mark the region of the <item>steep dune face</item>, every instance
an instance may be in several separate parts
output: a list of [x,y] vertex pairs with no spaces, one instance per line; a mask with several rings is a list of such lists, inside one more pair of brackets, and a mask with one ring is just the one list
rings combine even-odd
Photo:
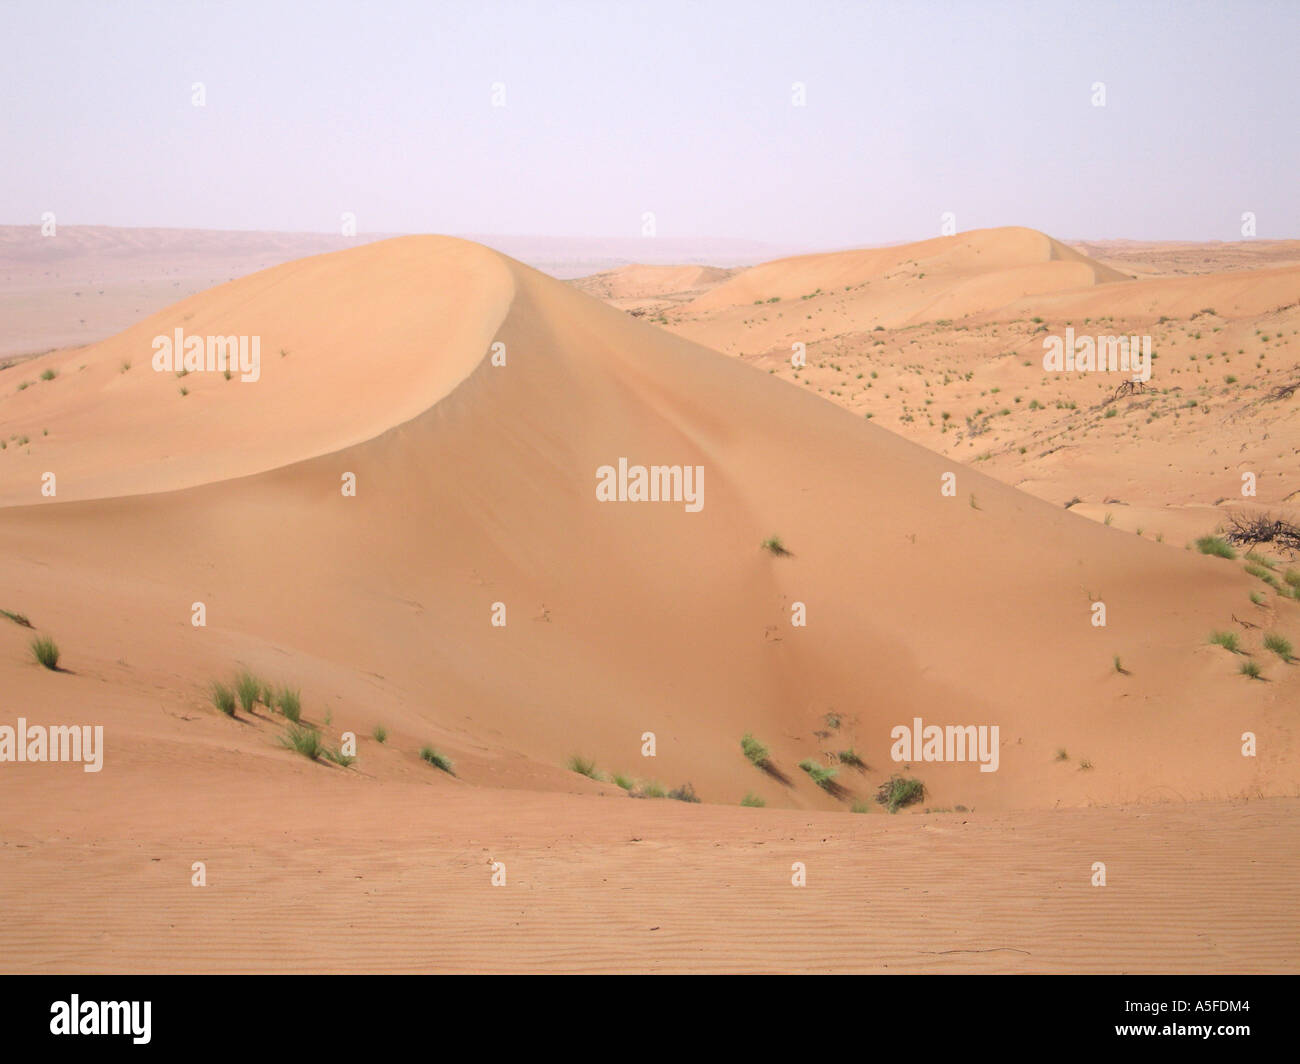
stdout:
[[[358,763],[373,779],[417,778],[438,786],[603,788],[562,771],[568,754],[592,755],[604,770],[694,787],[703,800],[734,803],[751,790],[775,805],[836,807],[867,798],[893,772],[891,728],[912,723],[1000,726],[999,767],[909,762],[934,803],[1009,807],[1294,792],[1297,741],[1288,719],[1298,682],[1281,668],[1263,685],[1239,677],[1228,652],[1204,644],[1246,597],[1246,577],[1218,560],[1169,551],[1039,502],[747,366],[641,323],[525,266],[457,240],[405,238],[274,269],[178,305],[149,326],[74,357],[48,389],[50,438],[79,440],[35,463],[61,472],[58,499],[27,506],[22,477],[6,469],[0,541],[7,595],[60,638],[75,676],[50,675],[22,662],[17,629],[6,630],[0,681],[28,706],[79,719],[67,693],[117,692],[103,719],[132,737],[127,762],[172,759],[178,775],[224,771],[201,751],[213,745],[286,766],[264,729],[239,729],[204,705],[203,685],[236,658],[302,685],[305,701],[361,735],[384,721],[403,739]],[[116,402],[104,372],[151,330],[180,316],[188,329],[267,333],[291,349],[254,384],[215,379],[181,399],[174,379],[139,382]],[[702,504],[599,500],[597,470],[620,463],[702,468]],[[851,746],[869,767],[838,766],[839,793],[820,791],[796,765],[805,758],[829,766]],[[431,738],[456,759],[458,780],[425,770],[414,751]],[[195,715],[185,738],[150,730],[159,701]],[[751,767],[738,746],[747,731],[771,747],[774,773]],[[1260,735],[1261,757],[1241,757],[1242,731]],[[192,602],[206,602],[209,628],[190,629]],[[759,542],[775,532],[791,554],[765,553]],[[645,732],[658,738],[654,760],[640,756]],[[1093,627],[1095,600],[1106,603],[1107,627]],[[355,498],[339,490],[345,474],[356,476]]]

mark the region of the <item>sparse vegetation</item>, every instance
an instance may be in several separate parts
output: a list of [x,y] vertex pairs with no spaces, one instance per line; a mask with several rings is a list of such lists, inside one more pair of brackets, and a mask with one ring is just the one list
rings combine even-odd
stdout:
[[355,756],[343,753],[339,748],[323,750],[323,756],[327,759],[345,768],[350,767],[356,760]]
[[1066,748],[1058,748],[1055,757],[1055,761],[1064,761],[1068,760],[1068,754]]
[[276,695],[276,706],[287,719],[295,724],[300,721],[301,713],[300,696],[298,690],[283,685]]
[[1261,671],[1259,666],[1255,662],[1247,660],[1242,662],[1239,666],[1239,672],[1246,677],[1253,679],[1261,679]]
[[0,609],[0,616],[3,616],[17,624],[23,627],[30,628],[32,627],[30,620],[24,614],[3,609]]
[[811,759],[805,759],[799,763],[799,767],[820,787],[824,789],[830,789],[837,774],[837,770],[822,765]]
[[769,762],[769,749],[751,735],[753,734],[746,733],[742,738],[740,742],[744,755],[751,763],[760,768],[766,768]]
[[877,802],[887,807],[890,813],[896,813],[900,808],[920,801],[924,794],[924,786],[919,780],[898,776],[894,776],[880,786],[876,796]]
[[1196,540],[1195,545],[1201,553],[1234,560],[1237,556],[1236,552],[1226,540],[1217,536],[1207,535]]
[[1293,648],[1289,640],[1276,633],[1265,634],[1263,644],[1266,649],[1274,653],[1285,662],[1289,662],[1292,658]]
[[232,691],[222,681],[214,681],[211,685],[211,699],[213,703],[223,714],[233,717],[235,713],[236,700]]
[[751,793],[747,793],[741,801],[741,805],[747,807],[762,808],[767,805],[764,799]]
[[431,746],[426,745],[420,751],[420,759],[449,774],[454,775],[453,764],[449,758]]
[[773,535],[762,541],[761,548],[776,556],[786,556],[791,553],[784,545],[780,536]]
[[386,728],[381,724],[377,724],[372,731],[372,736],[376,742],[381,744],[385,743],[388,737],[388,733]]
[[30,647],[35,660],[48,670],[57,671],[60,652],[54,640],[46,636],[38,636],[31,641]]
[[313,761],[318,760],[324,755],[325,749],[321,735],[313,728],[292,723],[281,737],[281,744],[292,749]]
[[257,702],[263,687],[257,677],[247,670],[241,670],[237,675],[235,681],[235,690],[242,710],[246,713],[250,713]]
[[841,763],[861,769],[866,769],[865,763],[859,756],[854,749],[850,748],[846,750],[838,753],[838,759]]
[[667,797],[671,799],[689,803],[700,803],[700,799],[696,795],[691,783],[688,782],[668,792]]
[[577,755],[573,755],[568,759],[567,766],[570,770],[597,781],[603,781],[603,777],[597,770],[594,760]]
[[1223,647],[1233,653],[1239,653],[1240,649],[1239,643],[1239,639],[1236,633],[1231,631],[1214,631],[1209,638],[1209,643]]

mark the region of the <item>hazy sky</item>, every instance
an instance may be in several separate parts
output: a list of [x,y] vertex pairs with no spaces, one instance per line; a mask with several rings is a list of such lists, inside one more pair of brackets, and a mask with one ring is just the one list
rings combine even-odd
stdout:
[[[360,231],[637,236],[650,210],[661,238],[733,237],[812,247],[880,243],[938,235],[943,212],[954,212],[958,229],[1021,223],[1061,237],[1240,239],[1241,213],[1254,211],[1260,237],[1300,237],[1300,2],[939,2],[565,2],[129,2],[1,1],[0,224],[32,224],[53,210],[60,223],[330,231],[352,210]],[[192,83],[205,84],[206,107],[192,105]],[[806,84],[806,106],[793,106],[793,83]],[[1105,107],[1093,106],[1093,83],[1105,82]],[[493,83],[503,83],[505,107],[493,107]]]

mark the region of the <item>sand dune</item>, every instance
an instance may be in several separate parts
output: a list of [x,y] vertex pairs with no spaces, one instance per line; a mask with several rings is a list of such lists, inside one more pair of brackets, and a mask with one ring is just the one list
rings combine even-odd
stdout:
[[[752,793],[814,831],[856,802],[880,815],[874,792],[895,772],[923,781],[926,807],[1000,811],[1296,795],[1300,746],[1293,724],[1300,670],[1266,658],[1259,630],[1237,628],[1253,579],[1228,561],[1169,549],[1045,503],[754,368],[641,321],[497,253],[450,238],[406,237],[275,267],[183,301],[106,342],[31,361],[32,388],[0,390],[0,419],[29,438],[0,452],[0,604],[58,638],[68,672],[43,671],[25,653],[30,631],[0,617],[0,680],[14,716],[106,726],[106,768],[97,775],[60,765],[0,772],[0,833],[32,850],[4,849],[5,881],[48,885],[75,842],[107,851],[67,899],[123,888],[132,899],[125,924],[164,969],[273,968],[246,934],[275,922],[255,891],[308,876],[310,861],[267,858],[273,840],[313,851],[297,810],[349,809],[347,853],[383,860],[361,837],[371,823],[401,851],[378,882],[404,899],[377,944],[399,936],[430,820],[464,822],[428,848],[428,859],[470,870],[502,846],[501,820],[534,802],[570,840],[595,831],[593,861],[623,845],[607,832],[641,820],[677,827],[694,863],[764,810],[709,810]],[[186,838],[227,867],[242,839],[262,854],[239,873],[240,933],[194,909],[173,924],[214,952],[188,961],[166,948],[167,932],[145,912],[172,897],[142,856],[154,840],[178,850]],[[335,744],[346,730],[363,737],[352,768],[309,762],[278,744],[284,721],[264,710],[229,719],[211,707],[206,685],[240,664],[302,689],[305,716]],[[150,341],[172,329],[263,338],[260,380],[152,371]],[[999,726],[998,767],[891,760],[891,728],[913,722]],[[597,501],[597,469],[629,462],[703,467],[703,504]],[[116,940],[71,947],[57,928],[9,933],[5,948],[23,970],[150,965],[136,945]],[[683,944],[704,939],[699,968],[771,967],[769,948],[720,959],[740,929],[706,933],[709,884],[734,882],[722,868],[667,907],[697,914],[655,958],[684,969]],[[558,910],[508,958],[449,953],[446,967],[602,969],[627,963],[567,952],[557,937],[575,916]],[[824,967],[947,967],[945,950],[987,944],[937,928],[899,947],[877,942],[865,960],[834,949]],[[1199,964],[1266,969],[1286,964],[1277,947],[1233,923],[1221,956],[1187,940],[1159,946]],[[431,963],[418,944],[395,955],[360,947],[283,954],[284,967],[417,968]],[[603,772],[695,788],[705,807],[628,800],[619,787],[568,771],[571,754],[592,757]],[[1019,235],[953,256],[1042,254],[1044,267],[1098,276],[1094,267]],[[894,831],[846,823],[836,853],[836,897],[861,905],[844,877],[863,878],[854,845]],[[1041,953],[1031,969],[1124,967],[1095,944]],[[442,880],[460,933],[481,937],[505,912],[470,906],[461,886]],[[1265,672],[1264,683],[1237,674],[1238,656],[1206,642],[1211,629],[1234,627]],[[529,882],[598,890],[562,851]],[[1224,919],[1224,900],[1197,879],[1178,902]],[[1024,855],[1002,820],[979,875],[995,878],[995,854]],[[1272,625],[1300,642],[1300,604],[1277,600]],[[771,748],[771,772],[750,765],[738,742],[749,731]],[[667,850],[619,874],[665,876],[681,862]],[[454,759],[454,777],[419,760],[425,742]],[[1076,916],[1081,897],[1045,916],[1044,937]],[[806,759],[839,772],[826,791],[797,766]],[[1285,803],[1262,830],[1270,847],[1294,817]],[[1128,926],[1119,908],[1093,926],[1098,942]],[[236,792],[227,821],[193,805]],[[1155,849],[1129,837],[1124,852],[1150,866]],[[1272,907],[1281,881],[1275,864],[1260,883]],[[759,544],[776,533],[791,553],[777,557]],[[351,919],[366,911],[354,898],[330,912]],[[1036,890],[1058,873],[1050,860],[1036,867]],[[58,496],[41,497],[42,473],[57,474]],[[1259,757],[1241,756],[1245,731],[1258,735]],[[1107,605],[1107,627],[1091,624],[1095,600]],[[758,903],[785,912],[791,903],[759,892]],[[191,626],[193,603],[205,603],[207,627]],[[645,732],[657,736],[657,757],[641,757]],[[1155,906],[1156,881],[1144,880],[1142,907]],[[85,812],[79,833],[58,827]],[[800,952],[790,968],[819,966]]]
[[[992,774],[968,764],[918,767],[937,803],[1014,807],[1293,792],[1295,747],[1284,717],[1295,690],[1290,669],[1271,669],[1270,684],[1250,684],[1205,636],[1239,610],[1251,580],[1220,560],[1171,552],[1032,499],[746,367],[635,321],[523,266],[457,240],[404,238],[267,271],[189,301],[61,365],[58,378],[3,400],[49,430],[0,464],[10,595],[39,604],[42,624],[63,632],[71,656],[114,661],[126,645],[192,640],[174,692],[196,708],[224,653],[280,665],[327,705],[348,666],[385,677],[385,697],[348,705],[364,732],[393,705],[443,731],[473,784],[511,775],[501,760],[520,753],[560,776],[568,753],[590,753],[606,769],[691,782],[706,800],[733,802],[752,789],[774,803],[834,807],[869,794],[891,770],[889,728],[917,717],[937,723],[1000,724],[1003,764]],[[273,354],[255,385],[204,373],[184,397],[174,377],[147,369],[148,337],[182,322],[204,332],[262,333]],[[618,460],[703,466],[705,506],[597,502],[595,471]],[[818,791],[795,766],[806,757],[825,761],[852,744],[871,769],[843,772],[840,798]],[[791,786],[758,772],[739,755],[738,738],[749,730],[768,743]],[[14,646],[7,669],[19,690],[58,679],[29,670]],[[1269,757],[1241,758],[1236,738],[1245,729],[1269,735]],[[213,630],[187,632],[190,602],[208,601]],[[653,770],[637,754],[644,730],[661,736]],[[59,498],[39,500],[40,472],[58,471]],[[1092,761],[1089,772],[1052,760],[1060,746]],[[777,532],[794,556],[773,558],[758,542]],[[1109,627],[1091,627],[1091,600],[1107,601]],[[505,630],[488,623],[497,600],[510,610]],[[941,496],[941,474],[956,470],[957,497]],[[507,366],[485,359],[492,341],[506,344]],[[357,498],[341,498],[340,478],[357,475]],[[807,604],[807,628],[791,626],[794,602]],[[1278,606],[1281,627],[1295,627],[1294,605]],[[102,589],[89,604],[82,590],[93,572]]]

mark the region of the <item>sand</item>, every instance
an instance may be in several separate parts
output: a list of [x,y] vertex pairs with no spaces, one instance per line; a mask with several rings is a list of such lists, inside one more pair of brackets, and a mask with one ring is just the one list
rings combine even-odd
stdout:
[[[1132,299],[1133,284],[1230,284],[1197,277],[1135,283],[1032,230],[1009,230],[949,242],[669,279],[701,288],[666,329],[475,243],[409,236],[282,264],[196,294],[95,345],[47,354],[0,373],[0,411],[9,445],[0,455],[0,604],[59,641],[65,673],[40,669],[25,651],[33,631],[0,617],[0,679],[10,717],[105,726],[105,766],[0,766],[0,890],[16,912],[34,892],[113,915],[114,931],[88,942],[73,921],[8,921],[0,945],[5,970],[970,970],[1283,970],[1296,964],[1284,890],[1294,873],[1300,671],[1262,648],[1265,630],[1300,641],[1300,602],[1269,590],[1263,608],[1247,598],[1262,583],[1237,564],[1132,533],[1014,487],[1003,470],[942,454],[727,351],[763,291],[801,306],[800,289],[850,287],[839,313],[847,330],[953,308],[1007,322],[1020,306]],[[240,666],[302,691],[303,713],[332,746],[359,736],[352,767],[312,762],[280,745],[285,721],[264,706],[230,720],[212,707],[207,686]],[[152,371],[150,342],[174,331],[261,336],[260,379]],[[999,726],[999,768],[891,760],[892,727],[924,723]],[[703,467],[704,505],[598,502],[597,469],[620,461]],[[628,799],[611,776],[690,786],[704,804]],[[922,780],[925,800],[891,818],[874,794],[896,772]],[[1249,313],[1291,282],[1270,276],[1225,294]],[[1235,656],[1206,637],[1232,627],[1265,678],[1243,678]],[[745,732],[769,746],[770,771],[755,768],[740,751]],[[662,296],[663,278],[641,275],[625,298]],[[798,766],[806,759],[839,773],[826,791]],[[420,760],[427,743],[452,758],[454,777]],[[1250,862],[1251,913],[1228,880]],[[568,770],[571,755],[594,758],[601,782]],[[1089,886],[1093,860],[1112,868],[1111,886]],[[786,322],[768,318],[762,342],[784,343]],[[789,886],[792,861],[808,860],[809,886]],[[194,860],[209,862],[210,886],[188,885]],[[509,884],[490,886],[490,860],[506,862]],[[775,534],[791,553],[778,557],[759,545]],[[1242,733],[1258,737],[1258,757],[1242,757]],[[57,474],[57,496],[41,495],[43,473]]]

